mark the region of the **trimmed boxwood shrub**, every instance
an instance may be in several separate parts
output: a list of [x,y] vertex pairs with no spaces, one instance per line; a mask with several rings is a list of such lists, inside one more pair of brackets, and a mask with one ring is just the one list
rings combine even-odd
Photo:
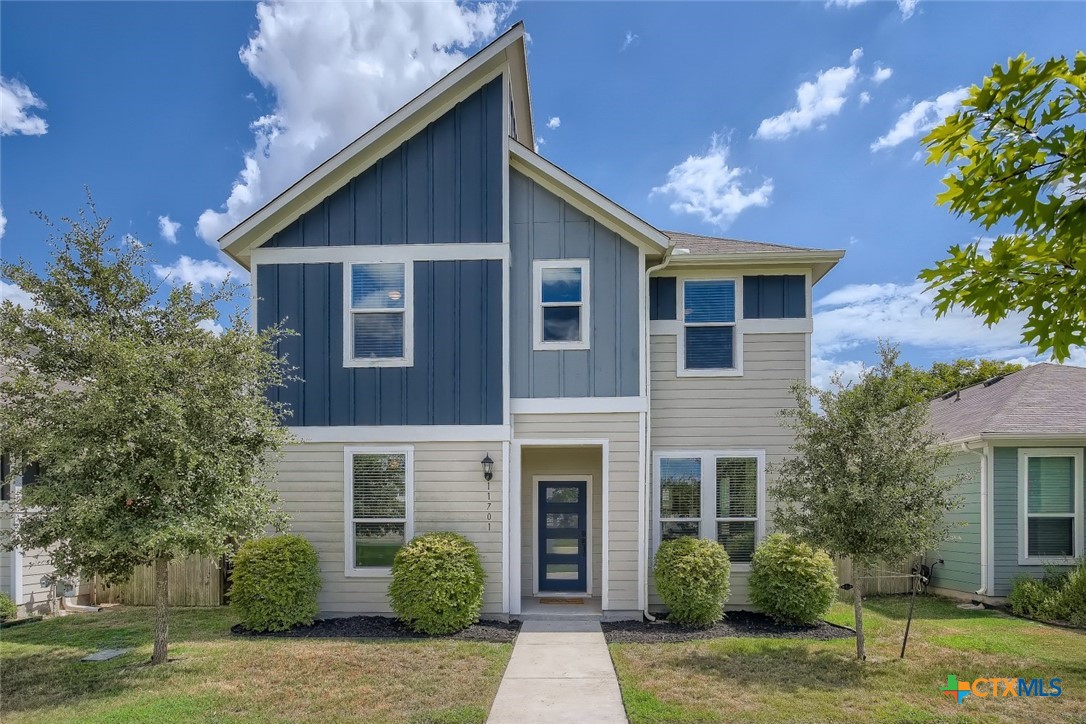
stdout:
[[321,583],[317,552],[309,541],[299,536],[286,534],[257,539],[244,543],[235,556],[229,594],[230,602],[245,628],[255,631],[283,631],[295,626],[312,624],[318,612],[317,596]]
[[0,622],[5,622],[17,618],[17,608],[15,603],[9,595],[0,593]]
[[420,535],[401,548],[394,558],[389,594],[391,606],[401,620],[414,631],[427,634],[445,634],[457,632],[477,622],[482,607],[485,575],[477,548],[464,536],[449,532],[436,532]]
[[751,602],[756,608],[780,623],[793,625],[812,624],[819,621],[836,600],[837,584],[834,563],[827,553],[783,534],[775,534],[768,537],[758,545],[753,556],[749,581]]
[[701,538],[683,537],[662,542],[657,552],[654,564],[654,574],[657,591],[670,611],[668,619],[685,627],[704,628],[718,622],[723,616],[724,605],[729,595],[730,560],[724,547],[716,541]]

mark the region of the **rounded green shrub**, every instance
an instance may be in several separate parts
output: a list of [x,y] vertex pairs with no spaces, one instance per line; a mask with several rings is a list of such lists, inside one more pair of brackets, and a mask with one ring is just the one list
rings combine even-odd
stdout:
[[663,542],[658,549],[654,563],[654,575],[657,591],[670,611],[668,619],[685,627],[704,628],[716,623],[723,617],[724,605],[729,595],[730,560],[724,547],[715,541],[701,538],[683,537]]
[[309,541],[297,535],[278,535],[249,541],[242,545],[235,557],[229,596],[231,604],[245,628],[255,631],[283,631],[295,626],[312,624],[318,612],[317,593],[321,586],[317,552]]
[[477,622],[482,607],[485,576],[478,551],[474,545],[462,535],[448,532],[435,532],[421,535],[413,539],[399,550],[394,559],[389,594],[391,606],[401,620],[414,631],[427,634],[445,634],[457,632]]
[[17,608],[13,599],[8,594],[0,593],[0,622],[5,622],[17,618]]
[[813,624],[820,620],[836,599],[838,585],[833,561],[827,553],[783,534],[775,534],[768,537],[758,545],[752,559],[749,586],[751,602],[758,609],[779,623],[794,625]]

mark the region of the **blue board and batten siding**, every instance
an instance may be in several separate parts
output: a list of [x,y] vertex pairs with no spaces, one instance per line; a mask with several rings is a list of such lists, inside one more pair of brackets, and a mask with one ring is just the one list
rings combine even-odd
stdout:
[[[1019,518],[1018,499],[1019,485],[1018,462],[1019,447],[994,447],[993,452],[994,539],[994,596],[1008,596],[1014,576],[1024,575],[1040,578],[1044,572],[1044,567],[1019,565],[1019,535],[1025,535],[1025,531],[1019,531]],[[1077,448],[1067,448],[1068,454],[1072,454]],[[1040,443],[1037,447],[1048,447]]]
[[432,425],[493,425],[502,423],[502,263],[497,260],[414,262],[414,364],[410,367],[351,368],[343,366],[343,265],[330,263],[263,265],[257,266],[258,324],[262,329],[280,320],[298,334],[281,340],[280,349],[300,379],[269,392],[270,398],[287,404],[293,415],[285,421],[292,426]]
[[446,243],[499,243],[503,242],[502,205],[502,123],[502,77],[494,79],[271,238],[264,247],[288,247]]
[[[511,396],[515,398],[618,397],[639,395],[639,302],[640,249],[516,171],[510,172],[511,295]],[[533,336],[533,261],[539,259],[589,259],[591,346],[586,350],[535,350]]]

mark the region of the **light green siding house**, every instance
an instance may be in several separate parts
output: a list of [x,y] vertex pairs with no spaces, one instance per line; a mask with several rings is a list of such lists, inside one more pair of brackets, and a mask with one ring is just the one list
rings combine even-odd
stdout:
[[962,598],[991,601],[1006,598],[1016,575],[1041,576],[1046,566],[1071,566],[1084,556],[1084,495],[1083,466],[1086,449],[1086,368],[1041,364],[943,396],[930,403],[931,425],[955,451],[943,474],[963,476],[957,490],[964,505],[949,515],[951,521],[965,524],[955,531],[956,540],[946,543],[928,559],[944,561],[933,568],[931,591]]

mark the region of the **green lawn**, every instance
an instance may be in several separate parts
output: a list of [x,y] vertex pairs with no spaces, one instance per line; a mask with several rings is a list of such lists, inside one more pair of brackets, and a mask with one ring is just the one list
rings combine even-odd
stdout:
[[[232,636],[228,630],[236,620],[227,609],[175,609],[171,622],[171,663],[157,667],[146,666],[151,647],[151,609],[123,608],[103,613],[69,616],[0,630],[0,720],[8,724],[26,721],[75,722],[267,721],[484,722],[511,652],[511,645],[437,640],[406,641],[253,639]],[[105,663],[80,663],[81,656],[106,647],[134,647],[130,654]]]
[[[856,663],[854,639],[825,642],[744,638],[672,644],[615,644],[610,646],[631,723],[664,723],[736,721],[882,721],[905,722],[952,721],[1086,721],[1086,632],[1056,628],[987,611],[963,611],[941,598],[918,598],[906,660],[898,659],[908,602],[903,596],[870,600],[864,610],[869,662]],[[1062,678],[1061,698],[967,698],[961,706],[941,694],[949,673],[969,682],[978,677]],[[851,605],[836,604],[829,617],[833,623],[852,625]]]

